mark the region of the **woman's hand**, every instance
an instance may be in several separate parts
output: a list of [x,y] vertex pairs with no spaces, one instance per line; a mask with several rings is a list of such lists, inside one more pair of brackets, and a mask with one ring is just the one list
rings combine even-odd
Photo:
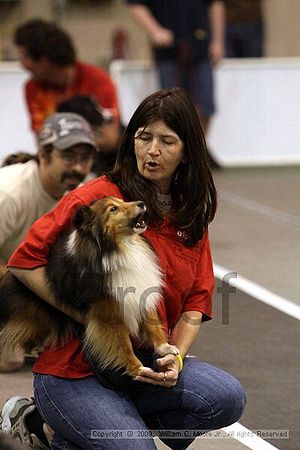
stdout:
[[134,378],[134,380],[156,385],[167,387],[171,387],[176,385],[178,377],[179,371],[179,361],[175,355],[170,354],[156,360],[157,368],[157,372],[149,368],[145,367],[141,370],[140,376]]
[[[139,376],[134,378],[134,380],[140,381],[151,384],[160,386],[171,387],[176,385],[178,378],[180,367],[179,359],[175,355],[169,354],[156,360],[157,367],[157,371],[144,367],[142,368]],[[189,349],[198,336],[202,319],[202,313],[197,311],[188,311],[183,313],[174,328],[171,335],[170,343],[178,348],[183,359],[188,352]]]

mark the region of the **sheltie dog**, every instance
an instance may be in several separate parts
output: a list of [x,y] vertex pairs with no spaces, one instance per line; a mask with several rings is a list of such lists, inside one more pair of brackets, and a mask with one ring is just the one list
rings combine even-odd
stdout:
[[[137,338],[152,348],[157,355],[178,354],[178,349],[168,343],[157,312],[157,304],[160,298],[163,280],[156,256],[150,244],[139,234],[147,228],[143,219],[146,207],[141,201],[126,202],[113,197],[107,197],[76,210],[71,228],[65,233],[60,235],[51,248],[48,264],[45,266],[47,279],[58,305],[71,307],[83,316],[83,349],[98,371],[108,368],[123,368],[125,373],[133,377],[139,375],[142,364],[133,352],[131,338]],[[76,322],[34,294],[28,288],[8,271],[0,283],[0,351],[7,352],[17,347],[29,354],[46,346],[53,348],[63,340],[67,341],[76,332]]]

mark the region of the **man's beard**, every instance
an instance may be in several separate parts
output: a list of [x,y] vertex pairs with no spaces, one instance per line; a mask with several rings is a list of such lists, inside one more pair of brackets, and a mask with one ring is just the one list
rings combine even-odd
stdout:
[[[66,181],[67,187],[69,190],[76,188],[84,179],[85,177],[86,176],[76,171],[71,171],[69,172],[64,172],[61,179],[62,183]],[[70,180],[70,182],[67,181]]]

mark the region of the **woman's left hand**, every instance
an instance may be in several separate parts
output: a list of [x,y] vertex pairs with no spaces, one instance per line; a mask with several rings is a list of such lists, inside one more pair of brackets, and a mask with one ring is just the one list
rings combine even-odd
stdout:
[[179,371],[179,362],[175,355],[169,354],[165,356],[156,360],[157,368],[158,371],[155,371],[147,367],[142,367],[140,376],[135,377],[134,380],[156,385],[167,387],[171,387],[176,385],[178,377]]

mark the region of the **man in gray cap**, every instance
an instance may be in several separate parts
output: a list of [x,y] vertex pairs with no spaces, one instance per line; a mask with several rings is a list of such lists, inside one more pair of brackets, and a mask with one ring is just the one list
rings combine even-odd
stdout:
[[[77,187],[84,179],[91,169],[96,151],[96,146],[91,128],[84,118],[74,113],[56,113],[46,119],[38,138],[39,148],[37,156],[26,163],[15,164],[0,168],[0,208],[1,212],[0,231],[0,277],[5,273],[7,260],[24,238],[28,230],[37,219],[55,206],[64,193]],[[0,359],[0,372],[15,370],[22,366],[24,359],[23,355],[2,355]]]

